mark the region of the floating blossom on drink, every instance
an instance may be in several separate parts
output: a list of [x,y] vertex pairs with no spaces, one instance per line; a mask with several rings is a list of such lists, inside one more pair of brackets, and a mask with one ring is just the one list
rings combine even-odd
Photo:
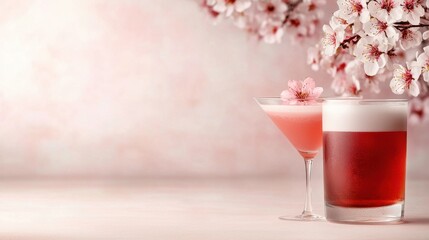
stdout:
[[239,28],[244,30],[250,34],[267,43],[279,43],[286,34],[291,38],[293,43],[297,42],[301,43],[309,39],[319,37],[319,33],[317,29],[320,24],[320,20],[323,15],[320,9],[326,2],[326,0],[199,0],[203,2],[202,6],[216,21],[223,20],[230,20]]
[[324,89],[320,87],[315,87],[315,81],[311,78],[307,78],[302,81],[292,80],[288,81],[288,90],[284,90],[281,94],[281,99],[285,102],[292,105],[297,104],[305,104],[309,102],[314,102],[320,96]]

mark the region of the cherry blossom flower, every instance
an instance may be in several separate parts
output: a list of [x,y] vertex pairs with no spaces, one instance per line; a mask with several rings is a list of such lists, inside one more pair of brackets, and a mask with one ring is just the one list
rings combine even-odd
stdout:
[[271,44],[276,43],[280,43],[283,36],[284,32],[281,22],[268,21],[263,23],[259,30],[260,35],[266,43],[270,43]]
[[326,0],[304,0],[303,3],[305,4],[301,5],[306,8],[308,12],[314,11],[322,6],[326,4]]
[[367,3],[366,0],[337,0],[337,5],[338,3],[340,13],[340,17],[344,18],[348,23],[352,23],[356,21],[355,20],[359,19],[362,23],[365,23],[370,20],[370,15],[367,7]]
[[386,75],[380,74],[378,74],[374,76],[370,76],[365,74],[364,77],[364,84],[365,88],[369,88],[371,92],[377,94],[381,92],[380,85],[380,83],[385,82],[386,78],[387,78]]
[[[380,82],[384,82],[385,80],[388,76],[384,70],[386,69],[381,69],[378,74],[374,76],[370,76],[366,74],[365,74],[364,70],[363,63],[357,60],[353,60],[347,64],[345,71],[348,76],[352,76],[352,80],[355,82],[360,80],[364,82],[364,87],[370,89],[370,91],[377,94],[381,92],[380,87]],[[359,85],[355,84],[357,86],[359,86],[356,90],[360,90],[359,93],[362,91],[360,88],[360,84]]]
[[344,73],[340,73],[335,75],[333,80],[331,84],[331,88],[333,89],[335,93],[339,95],[343,95],[345,93],[347,84],[347,77]]
[[420,68],[421,66],[421,71],[424,81],[429,82],[429,46],[428,46],[424,48],[424,52],[420,54],[417,58],[417,64]]
[[[324,15],[324,13],[321,9],[321,5],[322,6],[326,4],[326,0],[303,0],[301,5],[300,3],[296,8],[295,7],[296,11],[294,11],[293,15],[300,14],[301,23],[301,28],[306,29],[305,31],[305,35],[309,37],[313,36],[317,31],[318,33],[317,29],[316,29]],[[290,1],[288,2],[292,2],[294,1]]]
[[358,78],[353,78],[351,82],[350,82],[346,88],[346,90],[344,94],[342,95],[347,96],[359,96],[363,90],[361,90],[360,81],[356,79]]
[[409,66],[405,67],[401,65],[397,64],[396,64],[393,78],[390,83],[390,87],[393,93],[398,94],[403,94],[405,90],[407,90],[409,94],[415,97],[419,95],[420,91],[417,81],[421,73],[421,69],[417,66]]
[[311,78],[307,78],[302,81],[298,81],[294,80],[288,81],[288,90],[284,90],[281,94],[281,99],[285,102],[291,104],[306,103],[315,101],[319,97],[323,91],[323,88],[319,87],[315,87],[315,81]]
[[305,15],[304,15],[301,13],[294,13],[289,15],[289,18],[285,25],[288,30],[290,30],[291,34],[295,34],[294,35],[298,34],[302,34],[306,32],[306,30],[304,26],[305,19]]
[[[215,23],[221,20],[229,20],[237,27],[244,30],[250,34],[255,36],[260,40],[264,40],[270,43],[278,43],[286,33],[290,37],[293,43],[298,42],[301,44],[305,41],[319,35],[317,29],[320,24],[323,14],[320,8],[327,0],[200,0],[202,3],[202,7],[209,15],[213,17]],[[275,41],[272,40],[273,33],[271,30],[278,34]]]
[[422,42],[422,33],[416,29],[410,28],[409,28],[401,31],[399,42],[400,47],[404,50],[407,50],[411,48],[415,47],[421,44]]
[[353,36],[353,35],[359,33],[362,28],[362,24],[358,21],[351,25],[343,18],[340,17],[340,11],[335,11],[329,23],[330,26],[338,31],[340,29],[344,30],[344,39],[346,39]]
[[420,23],[420,17],[424,16],[425,15],[425,11],[421,4],[420,5],[420,0],[402,0],[401,6],[403,11],[403,15],[402,20],[407,21],[408,21],[412,24],[416,25]]
[[216,24],[220,21],[220,13],[213,10],[213,5],[215,4],[215,0],[206,0],[202,1],[201,7],[205,10],[212,19],[214,19],[213,23]]
[[346,69],[348,64],[347,64],[345,59],[341,59],[344,61],[339,61],[336,65],[329,69],[329,72],[333,77],[334,78],[331,84],[331,88],[333,89],[336,94],[343,95],[346,90],[348,80],[346,71],[344,70]]
[[402,17],[403,11],[400,5],[400,0],[376,0],[368,3],[368,9],[371,15],[381,21],[391,23],[395,22],[401,19]]
[[377,38],[383,41],[388,41],[392,44],[398,40],[399,36],[399,35],[393,25],[375,18],[371,18],[371,20],[363,24],[363,28],[366,34],[369,36]]
[[387,57],[388,45],[375,38],[367,37],[360,40],[357,45],[354,53],[357,58],[364,63],[364,69],[366,74],[370,76],[374,76],[378,72],[380,68],[382,68],[386,65],[387,61]]
[[258,2],[257,3],[257,9],[262,13],[260,16],[263,20],[282,21],[285,19],[285,12],[286,12],[288,8],[286,4],[281,0],[263,0]]
[[322,41],[324,52],[327,56],[331,56],[334,55],[337,49],[340,45],[341,43],[344,39],[344,31],[338,27],[335,31],[331,26],[327,25],[324,25],[323,28],[325,35],[324,39]]
[[335,29],[339,28],[346,29],[349,25],[349,24],[345,18],[340,17],[340,12],[339,10],[335,12],[334,13],[329,23],[330,27],[331,25],[333,29]]
[[213,10],[219,13],[224,13],[226,17],[227,16],[231,16],[234,12],[242,12],[249,8],[251,5],[251,1],[247,0],[207,0],[208,6],[212,6]]

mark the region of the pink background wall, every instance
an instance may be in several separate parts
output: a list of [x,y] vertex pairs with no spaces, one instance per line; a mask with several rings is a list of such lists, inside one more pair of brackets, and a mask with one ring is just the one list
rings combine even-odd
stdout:
[[[285,175],[302,177],[303,165],[295,151],[252,100],[252,96],[277,95],[286,87],[287,80],[311,75],[328,88],[330,79],[325,74],[312,72],[306,64],[305,48],[284,43],[280,45],[267,45],[256,41],[227,23],[214,27],[195,1],[190,0],[130,1],[63,0],[23,1],[0,1],[0,177],[65,176],[69,177],[180,176],[210,176]],[[408,165],[409,177],[427,177],[428,160],[429,129],[427,125],[410,127],[411,142]],[[321,159],[319,155],[316,165],[315,176],[321,177]]]

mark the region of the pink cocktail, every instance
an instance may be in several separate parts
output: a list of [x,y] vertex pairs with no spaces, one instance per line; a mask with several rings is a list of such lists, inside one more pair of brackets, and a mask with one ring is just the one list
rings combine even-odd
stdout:
[[314,221],[321,220],[324,218],[312,213],[311,198],[311,189],[310,184],[312,160],[317,154],[322,145],[323,136],[322,131],[322,103],[319,101],[311,101],[294,104],[289,104],[283,101],[279,98],[256,98],[256,100],[261,107],[297,150],[304,159],[306,171],[306,200],[304,209],[301,215],[294,217],[281,217],[281,219],[288,220],[293,220]]
[[322,111],[321,104],[317,102],[317,104],[305,106],[291,105],[262,105],[263,109],[276,125],[289,140],[292,144],[304,158],[314,158],[318,152],[322,145],[322,140],[323,136],[322,129]]

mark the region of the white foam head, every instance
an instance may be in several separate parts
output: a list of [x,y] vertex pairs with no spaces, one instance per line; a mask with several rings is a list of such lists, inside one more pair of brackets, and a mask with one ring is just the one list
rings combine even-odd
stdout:
[[408,102],[405,100],[377,100],[343,99],[333,99],[331,100],[326,100],[323,105],[323,131],[350,132],[377,132],[400,131],[407,131]]

